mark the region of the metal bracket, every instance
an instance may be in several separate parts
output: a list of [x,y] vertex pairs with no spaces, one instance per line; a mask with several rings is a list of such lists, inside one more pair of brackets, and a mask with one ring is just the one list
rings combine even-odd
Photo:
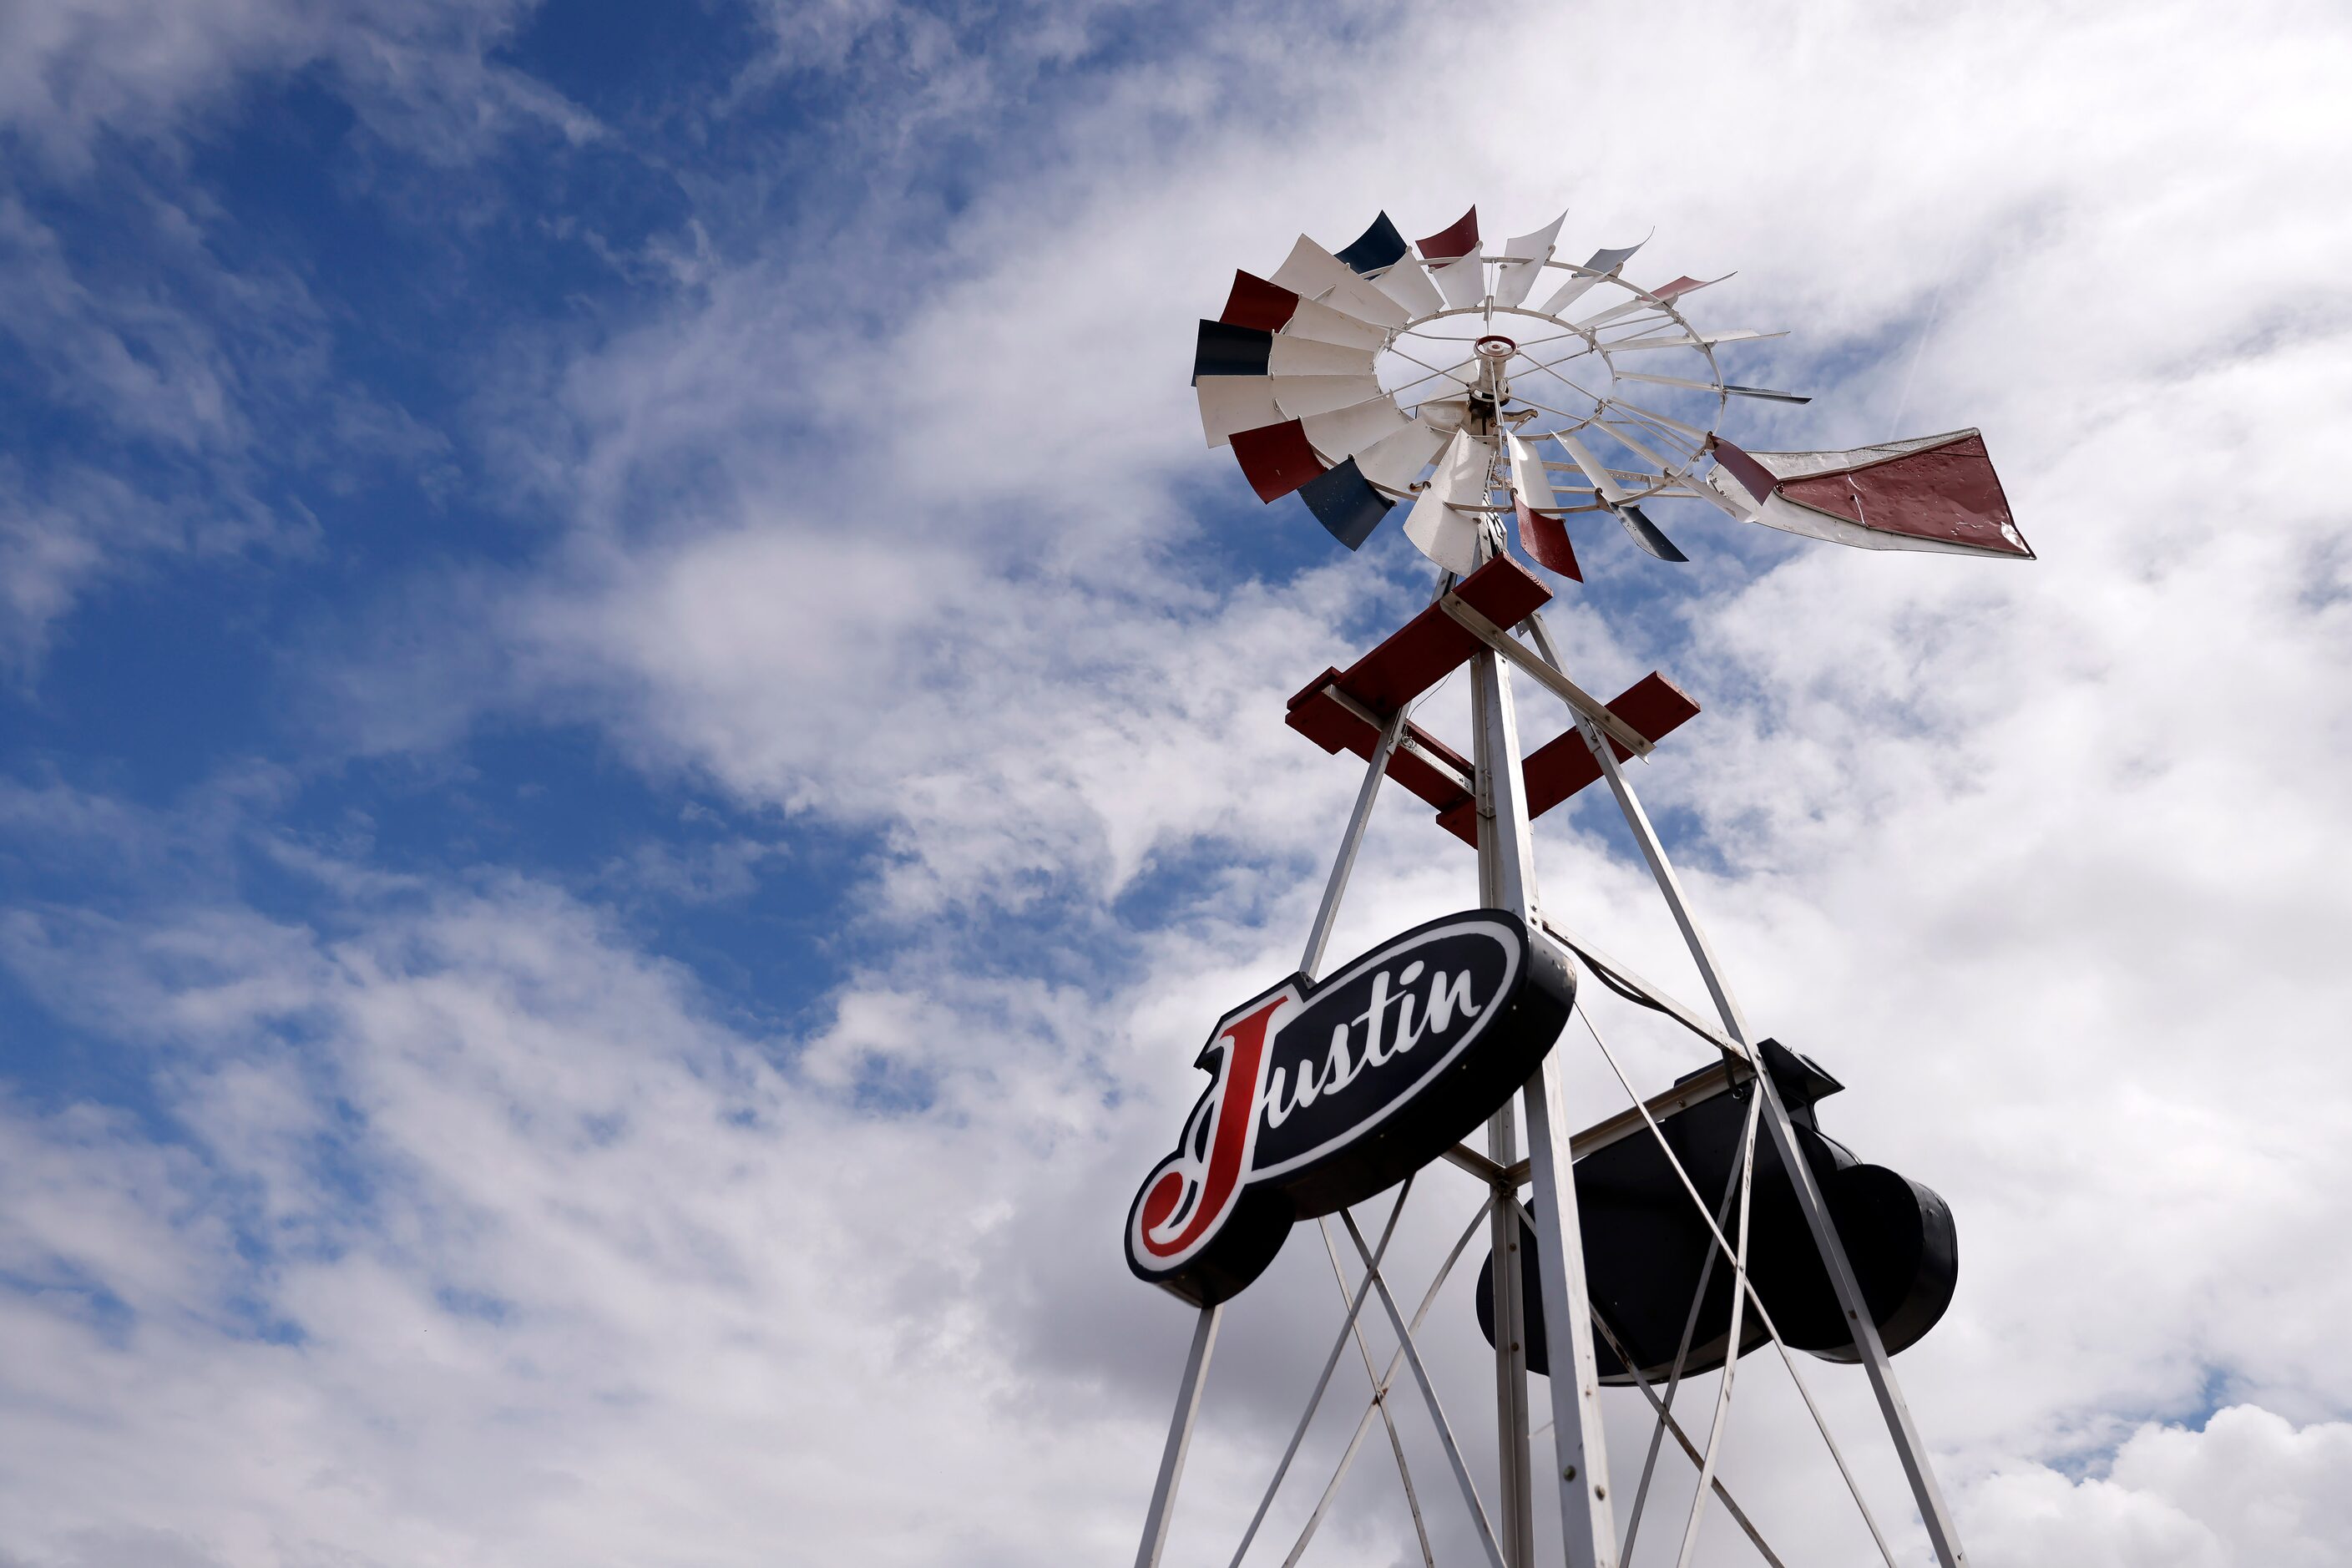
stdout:
[[[1475,781],[1462,773],[1454,763],[1421,744],[1409,726],[1401,736],[1395,749],[1412,754],[1427,764],[1466,794],[1475,793]],[[1323,688],[1321,694],[1352,715],[1378,731],[1385,729],[1386,720],[1334,684]]]
[[1595,698],[1523,646],[1488,618],[1450,591],[1440,598],[1439,605],[1450,617],[1567,704],[1572,710],[1596,724],[1634,757],[1646,757],[1655,746]]

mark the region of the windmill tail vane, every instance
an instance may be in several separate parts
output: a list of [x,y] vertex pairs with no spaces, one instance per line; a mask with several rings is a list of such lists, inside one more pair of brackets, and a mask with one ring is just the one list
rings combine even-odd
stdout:
[[[1223,1013],[1193,1062],[1210,1079],[1129,1205],[1123,1238],[1129,1269],[1194,1310],[1192,1336],[1136,1562],[1161,1562],[1221,1322],[1307,1221],[1318,1226],[1343,1313],[1297,1425],[1230,1563],[1244,1568],[1354,1340],[1370,1398],[1284,1563],[1307,1553],[1376,1416],[1383,1425],[1424,1563],[1438,1561],[1398,1428],[1418,1395],[1480,1551],[1493,1568],[1534,1568],[1537,1510],[1556,1511],[1570,1568],[1622,1568],[1663,1496],[1689,1486],[1675,1568],[1689,1568],[1712,1507],[1770,1564],[1782,1562],[1725,1471],[1721,1442],[1742,1361],[1770,1347],[1834,1463],[1816,1479],[1846,1500],[1891,1568],[1890,1535],[1808,1384],[1801,1361],[1859,1367],[1899,1460],[1917,1524],[1941,1568],[1966,1562],[1933,1465],[1891,1363],[1943,1318],[1958,1279],[1956,1218],[1931,1186],[1859,1155],[1822,1129],[1820,1103],[1843,1087],[1820,1062],[1754,1029],[1626,770],[1699,716],[1700,704],[1655,670],[1604,701],[1577,683],[1543,619],[1554,591],[1509,546],[1561,579],[1584,580],[1573,531],[1605,515],[1655,560],[1688,560],[1650,512],[1661,501],[1703,502],[1734,520],[1859,548],[2032,560],[1979,432],[1971,428],[1842,450],[1754,450],[1719,432],[1733,401],[1805,404],[1806,396],[1728,379],[1719,357],[1777,333],[1695,325],[1685,302],[1722,278],[1637,285],[1623,275],[1639,245],[1558,258],[1563,217],[1487,251],[1475,212],[1410,246],[1385,213],[1336,253],[1303,235],[1270,277],[1238,270],[1219,317],[1201,321],[1192,372],[1203,432],[1267,503],[1294,494],[1340,543],[1358,550],[1401,504],[1404,537],[1440,568],[1430,605],[1349,665],[1327,667],[1289,699],[1282,721],[1328,752],[1360,758],[1364,773],[1297,970]],[[1688,1003],[1568,924],[1539,896],[1533,821],[1598,784],[1618,805],[1707,994]],[[1393,781],[1475,855],[1477,901],[1328,966],[1325,952],[1378,796]],[[1473,1300],[1495,1366],[1496,1472],[1474,1474],[1420,1345],[1442,1288],[1483,1226],[1488,1239]],[[1444,1168],[1476,1199],[1465,1229],[1409,1316],[1386,1254],[1409,1197],[1446,1191]],[[1593,1016],[1594,985],[1679,1029],[1701,1060],[1666,1083],[1639,1087]],[[1573,1118],[1562,1062],[1581,1036],[1623,1100]],[[1417,704],[1466,667],[1472,735],[1454,744],[1416,720]],[[1532,751],[1520,745],[1513,676],[1564,706],[1570,727]],[[1608,1427],[1632,1420],[1649,1428],[1648,1455],[1633,1487],[1612,1487]],[[1364,1317],[1385,1321],[1398,1348],[1384,1375],[1362,1339]],[[1376,1241],[1367,1242],[1355,1210],[1393,1191]],[[1696,1377],[1714,1379],[1709,1416],[1676,1402]],[[1533,1421],[1534,1378],[1544,1380],[1549,1439]],[[1696,1473],[1659,1489],[1662,1461]]]

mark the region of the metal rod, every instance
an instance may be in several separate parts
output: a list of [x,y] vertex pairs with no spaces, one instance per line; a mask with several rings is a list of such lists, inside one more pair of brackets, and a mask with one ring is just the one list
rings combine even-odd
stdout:
[[[1727,1426],[1727,1418],[1741,1348],[1747,1292],[1734,1291],[1725,1359],[1719,1378],[1717,1400],[1696,1486],[1675,1568],[1688,1568],[1699,1534],[1722,1437]],[[1757,1122],[1762,1102],[1760,1094],[1751,1100],[1747,1126],[1743,1132],[1738,1205],[1738,1249],[1733,1267],[1745,1278],[1752,1231],[1750,1223]]]
[[1544,930],[1585,961],[1588,966],[1602,972],[1641,995],[1667,1016],[1725,1052],[1744,1061],[1750,1058],[1746,1047],[1664,990],[1547,915],[1541,921]]
[[[1711,1242],[1705,1247],[1701,1271],[1673,1362],[1663,1404],[1653,1395],[1651,1401],[1658,1415],[1645,1457],[1621,1556],[1629,1563],[1663,1439],[1671,1422],[1671,1411],[1685,1372],[1691,1342],[1718,1256]],[[1739,1175],[1736,1170],[1727,1177],[1723,1197],[1716,1214],[1717,1229],[1727,1220],[1738,1189]],[[1646,1394],[1650,1386],[1596,1312],[1594,1320]],[[1675,1426],[1675,1429],[1685,1448],[1696,1459],[1696,1451]]]
[[[1386,1431],[1424,1563],[1424,1568],[1435,1568],[1435,1561],[1398,1429],[1389,1408],[1359,1319],[1351,1327],[1373,1400]],[[1342,1300],[1349,1300],[1349,1289],[1327,1216],[1318,1216],[1318,1230]]]
[[1443,1152],[1443,1157],[1493,1186],[1511,1187],[1517,1184],[1512,1178],[1511,1170],[1464,1145],[1457,1144]]
[[1559,1052],[1549,1053],[1524,1089],[1538,1220],[1537,1239],[1538,1275],[1549,1353],[1554,1458],[1552,1474],[1561,1516],[1564,1553],[1571,1568],[1611,1568],[1616,1562],[1616,1535],[1609,1498],[1606,1436],[1599,1398],[1599,1377],[1591,1338],[1591,1313]]
[[[1422,745],[1409,726],[1397,743],[1397,749],[1414,756],[1466,794],[1474,789],[1474,781],[1462,773],[1455,764]],[[1385,721],[1335,684],[1323,688],[1321,694],[1360,721],[1377,730],[1385,728]]]
[[[1765,1116],[1822,1255],[1850,1320],[1858,1325],[1857,1344],[1864,1344],[1872,1382],[1942,1568],[1961,1568],[1965,1562],[1926,1452],[1910,1418],[1873,1320],[1869,1318],[1808,1163],[1798,1155],[1786,1110],[1768,1072],[1756,1074]],[[1745,1022],[1731,996],[1653,826],[1597,731],[1578,715],[1579,729],[1607,778],[1716,1004],[1727,1034],[1746,1053],[1748,1044]],[[1743,1268],[1737,1281],[1748,1293],[1883,1557],[1892,1568],[1892,1551],[1806,1384]],[[1652,1133],[1703,1217],[1707,1211],[1674,1152],[1599,1034],[1588,1010],[1579,1009],[1586,1027],[1617,1079],[1648,1121]],[[1541,652],[1557,668],[1561,663],[1539,614],[1531,614],[1528,621]],[[1727,1256],[1732,1250],[1710,1215],[1706,1217],[1715,1241]]]
[[[1471,667],[1479,894],[1483,905],[1507,909],[1531,922],[1533,896],[1528,821],[1514,705],[1496,653],[1490,649],[1473,654]],[[1495,1363],[1498,1479],[1502,1549],[1508,1568],[1533,1568],[1533,1472],[1529,1441],[1521,1229],[1514,1190],[1497,1185],[1497,1203],[1490,1217],[1490,1250],[1494,1268]],[[1517,1121],[1507,1100],[1488,1121],[1488,1155],[1496,1165],[1507,1169],[1518,1160]],[[1491,559],[1497,542],[1489,528],[1481,554]],[[1450,589],[1438,597],[1441,606],[1457,602]],[[1549,1215],[1538,1212],[1538,1227],[1549,1222]]]
[[[1967,1560],[1932,1465],[1812,1171],[1798,1148],[1791,1123],[1769,1073],[1759,1072],[1764,1116],[1849,1325],[1933,1548],[1943,1568],[1961,1568]],[[1727,1032],[1745,1046],[1749,1034],[1703,930],[1698,926],[1659,837],[1606,742],[1580,713],[1576,721],[1601,766],[1709,990]],[[1549,641],[1538,622],[1538,638]]]
[[[1649,1382],[1632,1364],[1631,1355],[1597,1309],[1593,1318],[1594,1325],[1630,1372],[1658,1417],[1656,1435],[1661,1437],[1670,1430],[1687,1457],[1696,1465],[1702,1458],[1678,1422],[1672,1417],[1670,1405],[1662,1403]],[[1713,1481],[1714,1494],[1722,1501],[1726,1509],[1772,1568],[1786,1568],[1719,1479]],[[1633,1533],[1631,1528],[1620,1561],[1630,1563]],[[1637,1514],[1633,1523],[1638,1525],[1638,1500]],[[1654,1437],[1653,1455],[1657,1446]]]
[[1367,1278],[1377,1292],[1399,1338],[1401,1351],[1418,1384],[1489,1562],[1496,1568],[1506,1568],[1496,1536],[1408,1325],[1394,1300],[1350,1214],[1342,1211],[1341,1219],[1368,1270]]
[[[1351,1300],[1342,1324],[1307,1401],[1307,1406],[1231,1561],[1234,1568],[1238,1568],[1255,1538],[1305,1436],[1357,1322],[1371,1281],[1369,1278]],[[1370,1268],[1375,1275],[1379,1261],[1393,1234],[1413,1179],[1406,1177],[1381,1232],[1378,1250],[1370,1256]]]
[[[1894,1568],[1893,1555],[1851,1469],[1765,1305],[1747,1274],[1735,1260],[1735,1277],[1739,1289],[1746,1290],[1843,1478],[1888,1568]],[[1652,1120],[1649,1130],[1698,1213],[1706,1219],[1713,1242],[1723,1256],[1731,1257],[1733,1248],[1711,1216],[1662,1129]],[[1579,1014],[1608,1066],[1630,1097],[1633,1092],[1629,1079],[1601,1039],[1589,1012]],[[1769,1078],[1759,1074],[1759,1081],[1769,1083]]]
[[1407,723],[1410,705],[1400,708],[1381,729],[1331,870],[1300,962],[1299,970],[1311,980],[1318,972],[1337,914],[1360,849],[1386,768]]
[[1591,720],[1636,756],[1646,756],[1655,744],[1556,668],[1508,636],[1502,627],[1451,592],[1438,601],[1445,613],[1487,647],[1506,658],[1557,697],[1573,711]]
[[1176,1407],[1150,1501],[1136,1561],[1137,1568],[1159,1568],[1172,1510],[1223,1310],[1221,1302],[1200,1310],[1180,1385]]
[[[1282,1568],[1294,1568],[1312,1540],[1349,1470],[1379,1403],[1385,1397],[1404,1359],[1402,1348],[1392,1355],[1360,1419],[1354,1434],[1290,1553],[1286,1558]],[[1480,1205],[1441,1264],[1417,1308],[1411,1325],[1417,1331],[1460,1258],[1492,1207],[1491,1197]]]

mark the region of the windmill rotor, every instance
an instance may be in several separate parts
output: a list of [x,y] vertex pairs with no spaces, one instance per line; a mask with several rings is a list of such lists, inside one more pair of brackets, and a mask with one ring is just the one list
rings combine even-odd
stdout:
[[1670,563],[1688,560],[1643,508],[1655,500],[1700,500],[1732,518],[1848,546],[2032,558],[1974,430],[1829,452],[1746,451],[1720,434],[1736,401],[1803,405],[1809,396],[1727,378],[1717,351],[1786,335],[1759,329],[1703,327],[1686,315],[1683,301],[1730,276],[1639,285],[1623,273],[1643,245],[1599,248],[1579,263],[1556,254],[1566,215],[1488,253],[1474,207],[1448,227],[1410,245],[1386,213],[1337,253],[1303,235],[1270,279],[1238,270],[1221,316],[1201,323],[1192,377],[1207,444],[1230,447],[1252,489],[1267,503],[1295,494],[1340,543],[1360,549],[1398,505],[1407,507],[1404,532],[1424,554],[1460,574],[1475,566],[1482,533],[1507,538],[1509,519],[1525,551],[1550,571],[1581,581],[1567,521],[1580,512],[1612,516],[1644,553]]

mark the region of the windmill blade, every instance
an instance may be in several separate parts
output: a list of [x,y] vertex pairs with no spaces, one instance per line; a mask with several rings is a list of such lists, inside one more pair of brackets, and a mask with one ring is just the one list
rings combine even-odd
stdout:
[[1637,506],[1625,499],[1627,492],[1612,471],[1601,464],[1576,436],[1563,432],[1554,432],[1551,438],[1566,451],[1593,486],[1597,494],[1625,527],[1638,546],[1660,560],[1685,563],[1688,558],[1665,537]]
[[1445,449],[1450,434],[1419,419],[1408,421],[1403,428],[1351,455],[1363,477],[1371,483],[1392,491],[1406,492],[1420,479],[1423,470]]
[[1551,486],[1549,476],[1530,444],[1514,433],[1506,437],[1516,517],[1522,544],[1539,563],[1579,583],[1583,580]]
[[1639,547],[1655,558],[1671,563],[1686,563],[1688,559],[1646,516],[1638,505],[1627,503],[1612,508]]
[[1348,459],[1301,486],[1297,492],[1312,514],[1337,539],[1352,551],[1359,549],[1395,504],[1374,489],[1362,475],[1356,462]]
[[1478,515],[1459,510],[1459,506],[1483,504],[1492,453],[1488,445],[1465,429],[1455,432],[1429,485],[1417,500],[1403,526],[1407,536],[1425,555],[1447,570],[1465,576],[1478,568],[1482,530]]
[[1483,246],[1474,246],[1461,259],[1431,268],[1431,275],[1447,305],[1456,309],[1468,309],[1477,306],[1486,296]]
[[1371,275],[1391,266],[1406,254],[1408,247],[1384,209],[1355,241],[1337,253],[1337,258],[1360,275]]
[[1390,397],[1382,395],[1301,419],[1306,434],[1319,454],[1330,458],[1356,456],[1407,427],[1410,422]]
[[1541,511],[1558,510],[1549,476],[1531,445],[1521,437],[1512,433],[1507,437],[1507,448],[1514,493],[1530,510]]
[[[1679,432],[1696,442],[1703,442],[1710,432],[1664,414],[1612,395],[1604,402],[1605,407],[1621,411],[1640,420]],[[1276,353],[1276,361],[1280,355],[1280,344],[1277,339]]]
[[1788,336],[1786,331],[1768,332],[1748,328],[1704,334],[1689,333],[1629,340],[1601,344],[1604,354],[1628,350],[1643,350],[1664,348],[1686,348],[1701,345],[1713,346],[1734,342],[1759,341]]
[[1602,279],[1612,276],[1646,243],[1646,239],[1632,247],[1599,249],[1575,274],[1538,309],[1542,314],[1556,316]]
[[1386,327],[1402,326],[1407,319],[1402,308],[1307,236],[1301,235],[1288,258],[1271,280],[1307,300],[1313,300],[1365,321]]
[[1270,378],[1263,376],[1207,376],[1195,384],[1206,444],[1212,448],[1227,445],[1230,437],[1237,432],[1281,423],[1286,417],[1275,402]]
[[1270,344],[1266,374],[1277,377],[1314,375],[1372,375],[1376,356],[1370,349],[1275,334]]
[[1263,376],[1267,374],[1267,360],[1273,342],[1273,333],[1267,330],[1204,320],[1200,322],[1193,372],[1194,384],[1206,376]]
[[1325,466],[1315,454],[1297,420],[1234,433],[1230,444],[1243,473],[1261,500],[1270,502],[1291,492],[1326,471]]
[[1237,268],[1233,285],[1219,321],[1227,324],[1270,331],[1280,331],[1289,321],[1301,301],[1296,292]]
[[1453,431],[1465,426],[1469,420],[1468,400],[1459,395],[1442,399],[1434,399],[1421,404],[1416,411],[1417,416],[1450,436]]
[[1616,380],[1675,386],[1711,392],[1720,391],[1729,395],[1795,404],[1809,404],[1812,399],[1808,395],[1731,384],[1717,384],[1695,379],[1619,370],[1613,373]]
[[1565,211],[1549,225],[1529,234],[1513,237],[1504,247],[1500,256],[1504,258],[1496,272],[1493,296],[1497,306],[1515,307],[1523,303],[1545,264],[1550,259],[1558,235],[1565,218]]
[[1729,500],[1733,513],[1771,527],[1862,548],[1914,550],[2030,559],[2034,554],[2019,531],[1979,432],[1969,429],[1843,451],[1748,453],[1718,437],[1712,447],[1718,465],[1701,481],[1716,499]]
[[1419,242],[1417,248],[1423,260],[1433,265],[1454,260],[1470,255],[1480,247],[1480,235],[1475,206],[1472,205],[1454,225]]
[[1270,378],[1274,400],[1290,419],[1302,419],[1309,416],[1328,413],[1381,395],[1377,380],[1368,374],[1356,375],[1338,374],[1276,375]]
[[1409,254],[1401,258],[1378,278],[1371,279],[1375,287],[1415,318],[1430,315],[1444,309],[1444,299],[1423,261]]
[[1278,337],[1312,341],[1374,351],[1385,346],[1389,333],[1383,329],[1318,301],[1299,300],[1285,325],[1276,330]]
[[1725,280],[1737,274],[1727,274],[1717,279],[1700,280],[1685,275],[1655,289],[1646,291],[1650,298],[1637,298],[1599,313],[1577,325],[1579,330],[1591,331],[1617,319],[1664,303],[1670,303],[1687,294]]

